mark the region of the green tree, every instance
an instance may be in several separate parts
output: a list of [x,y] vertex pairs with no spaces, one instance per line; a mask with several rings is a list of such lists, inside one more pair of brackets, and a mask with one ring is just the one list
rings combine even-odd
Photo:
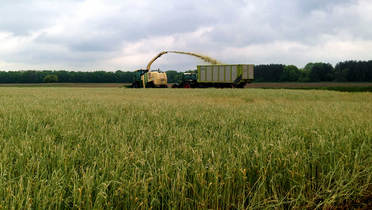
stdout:
[[300,71],[296,66],[292,65],[289,65],[285,66],[282,73],[280,77],[280,81],[289,81],[291,82],[298,81],[300,76],[301,76],[301,72]]
[[281,78],[281,76],[284,70],[285,65],[279,64],[271,64],[267,65],[256,65],[254,69],[254,73],[255,81],[260,82],[279,82]]
[[58,82],[58,77],[57,75],[49,74],[50,75],[46,75],[43,80],[45,83],[54,83]]
[[306,75],[306,80],[310,81],[310,82],[329,81],[335,80],[334,79],[334,69],[332,65],[328,63],[309,63],[305,66],[304,71]]

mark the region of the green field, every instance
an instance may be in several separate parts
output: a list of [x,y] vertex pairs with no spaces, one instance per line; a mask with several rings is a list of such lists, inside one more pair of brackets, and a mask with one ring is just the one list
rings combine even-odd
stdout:
[[367,207],[372,197],[372,92],[354,93],[318,90],[224,89],[152,89],[35,87],[1,87],[0,92],[0,209],[19,208],[45,209],[50,208],[97,208],[177,208],[213,208],[257,208],[293,208]]

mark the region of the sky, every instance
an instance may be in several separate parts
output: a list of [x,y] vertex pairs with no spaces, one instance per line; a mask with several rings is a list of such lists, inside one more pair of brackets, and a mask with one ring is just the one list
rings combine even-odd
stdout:
[[[166,50],[174,50],[200,53],[214,58],[223,63],[230,64],[246,63],[253,64],[263,64],[278,63],[303,67],[309,62],[326,62],[335,65],[338,61],[351,60],[372,60],[372,0],[366,0],[189,0],[185,1],[169,0],[40,0],[2,0],[0,8],[0,70],[55,70],[92,71],[101,70],[110,71],[121,70],[130,71],[146,67],[147,63],[160,52]],[[168,54],[157,60],[153,65],[154,69],[183,71],[196,68],[197,64],[205,64],[196,58],[185,55]]]

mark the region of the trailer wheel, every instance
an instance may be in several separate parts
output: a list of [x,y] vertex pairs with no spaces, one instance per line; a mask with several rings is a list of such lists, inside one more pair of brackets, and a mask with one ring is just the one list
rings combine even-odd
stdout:
[[237,85],[237,88],[244,88],[246,84],[247,83],[241,83]]

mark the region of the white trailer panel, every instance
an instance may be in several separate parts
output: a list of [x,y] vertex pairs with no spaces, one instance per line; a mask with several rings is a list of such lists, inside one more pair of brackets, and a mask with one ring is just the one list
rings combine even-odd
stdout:
[[235,65],[232,66],[232,71],[231,76],[232,74],[231,79],[232,81],[236,81],[234,80],[236,79],[238,74],[237,71],[237,66]]
[[248,65],[243,65],[243,67],[242,72],[243,70],[242,75],[242,79],[248,79],[249,78],[248,75]]
[[225,66],[220,66],[219,69],[219,82],[224,82],[225,80]]
[[213,81],[217,82],[218,80],[219,70],[219,66],[213,66]]
[[205,81],[206,79],[206,67],[200,67],[200,79],[201,81]]
[[206,81],[208,82],[212,82],[213,81],[212,76],[212,69],[213,71],[212,66],[208,66],[207,68],[207,72]]
[[234,65],[199,65],[198,68],[198,82],[211,83],[222,83],[245,82],[254,79],[254,65],[248,64],[238,64]]
[[231,80],[231,66],[225,66],[225,82],[230,82]]
[[249,65],[249,78],[247,79],[254,79],[254,66],[253,65]]

